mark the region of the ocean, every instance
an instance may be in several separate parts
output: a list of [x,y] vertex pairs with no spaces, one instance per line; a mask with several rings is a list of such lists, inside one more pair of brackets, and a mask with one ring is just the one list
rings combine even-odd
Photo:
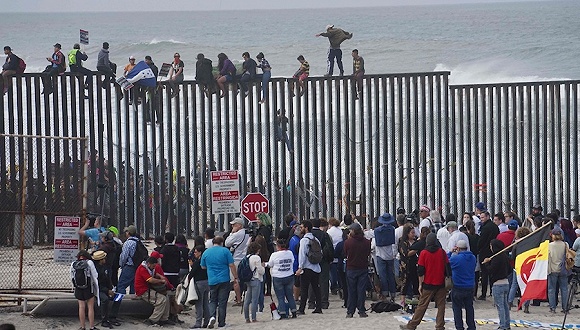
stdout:
[[262,51],[273,67],[273,76],[291,76],[300,65],[296,58],[301,53],[310,62],[312,76],[325,74],[328,42],[324,37],[316,38],[315,34],[323,31],[328,23],[354,33],[354,38],[343,43],[343,58],[347,73],[351,72],[350,50],[357,48],[365,59],[366,73],[424,72],[446,70],[452,71],[450,84],[528,81],[559,79],[576,79],[580,77],[580,34],[580,1],[543,1],[532,2],[412,6],[366,8],[187,12],[155,12],[153,7],[151,12],[95,13],[20,13],[5,15],[0,33],[0,39],[28,63],[27,72],[40,72],[47,64],[45,58],[52,54],[53,43],[60,42],[66,54],[79,39],[79,29],[89,30],[90,45],[82,46],[89,56],[86,67],[96,70],[96,58],[103,41],[109,42],[112,61],[118,64],[120,74],[130,55],[142,58],[149,54],[157,64],[171,61],[174,52],[179,52],[185,64],[186,79],[193,79],[196,53],[203,53],[217,64],[217,53],[224,52],[235,62],[242,62],[241,55],[246,50],[253,56]]

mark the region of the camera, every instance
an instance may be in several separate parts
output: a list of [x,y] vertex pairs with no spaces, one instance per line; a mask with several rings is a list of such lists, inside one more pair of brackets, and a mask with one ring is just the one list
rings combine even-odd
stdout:
[[408,214],[405,216],[406,222],[415,224],[419,224],[419,210],[417,209],[412,212]]

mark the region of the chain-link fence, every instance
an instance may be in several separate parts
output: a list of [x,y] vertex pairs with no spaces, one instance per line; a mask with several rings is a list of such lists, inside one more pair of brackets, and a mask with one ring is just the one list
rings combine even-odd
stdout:
[[[0,291],[19,291],[33,289],[70,289],[69,263],[70,257],[78,252],[78,226],[67,229],[75,234],[70,237],[61,237],[60,225],[55,227],[56,219],[60,216],[78,217],[78,222],[85,217],[86,201],[86,138],[0,134],[0,153],[6,156],[0,166],[0,262],[3,266],[0,270]],[[57,250],[64,251],[68,258],[61,253],[55,258]],[[54,245],[57,241],[56,251]]]

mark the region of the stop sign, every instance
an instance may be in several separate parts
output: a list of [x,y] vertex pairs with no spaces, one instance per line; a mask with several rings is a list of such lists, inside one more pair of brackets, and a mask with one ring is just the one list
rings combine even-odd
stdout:
[[263,194],[259,193],[249,193],[241,200],[241,212],[244,217],[250,221],[256,221],[258,220],[256,216],[257,213],[269,213],[269,201]]

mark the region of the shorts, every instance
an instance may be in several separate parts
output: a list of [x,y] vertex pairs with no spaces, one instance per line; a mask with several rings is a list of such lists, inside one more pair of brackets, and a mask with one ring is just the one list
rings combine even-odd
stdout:
[[300,276],[294,276],[294,287],[299,288],[300,288]]
[[94,297],[94,294],[92,293],[90,288],[83,289],[75,288],[74,291],[74,295],[77,300],[86,301]]
[[298,78],[299,81],[303,81],[307,79],[309,75],[310,74],[304,73],[302,73]]
[[[233,274],[231,270],[231,268],[229,272],[230,274],[230,282],[234,282],[234,278],[235,279]],[[238,268],[238,264],[239,266],[240,261],[235,261],[234,264],[237,271]]]
[[234,80],[232,76],[228,74],[227,73],[224,77],[226,78],[226,82],[233,82]]

